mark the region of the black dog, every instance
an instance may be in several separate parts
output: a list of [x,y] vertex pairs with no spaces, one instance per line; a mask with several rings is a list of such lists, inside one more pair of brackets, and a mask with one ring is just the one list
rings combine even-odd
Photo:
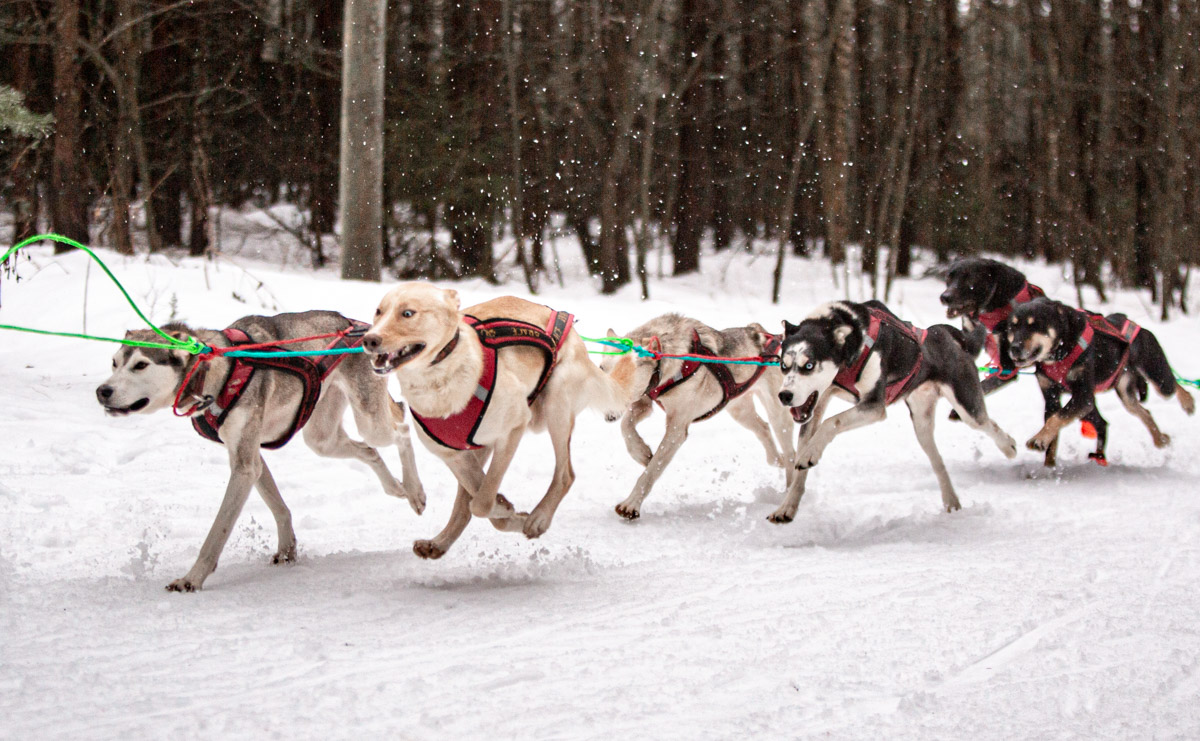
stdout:
[[[780,367],[784,379],[779,395],[780,402],[791,408],[792,417],[802,425],[796,457],[797,474],[791,479],[785,501],[768,519],[779,524],[792,521],[805,488],[807,469],[817,464],[826,446],[840,433],[885,419],[887,406],[902,400],[908,405],[916,436],[938,479],[944,508],[950,512],[961,507],[933,438],[934,410],[939,398],[946,398],[969,425],[987,434],[1007,457],[1016,457],[1016,443],[988,417],[974,362],[964,350],[965,339],[958,329],[941,323],[924,330],[902,321],[878,300],[860,303],[841,301],[824,305],[798,325],[784,323],[786,335],[780,351]],[[823,420],[824,409],[834,395],[850,401],[852,408]]]
[[1010,317],[1015,306],[1045,295],[1042,289],[1030,283],[1020,271],[994,260],[982,258],[966,258],[955,261],[945,275],[947,288],[940,296],[941,303],[946,306],[947,318],[964,317],[964,327],[976,348],[972,358],[985,343],[994,371],[981,384],[986,395],[1017,378],[1017,374],[1004,337],[996,328]]
[[[1002,329],[1002,334],[1013,361],[1020,367],[1036,365],[1037,376],[1045,401],[1045,425],[1027,444],[1028,449],[1045,451],[1045,466],[1055,466],[1058,432],[1077,418],[1091,423],[1096,431],[1097,449],[1088,456],[1102,465],[1107,465],[1105,454],[1107,423],[1095,407],[1095,394],[1114,388],[1125,408],[1147,426],[1156,447],[1168,446],[1170,438],[1159,430],[1149,411],[1141,404],[1147,397],[1147,380],[1164,397],[1176,396],[1187,414],[1194,413],[1194,402],[1190,394],[1177,384],[1174,374],[1156,337],[1119,313],[1105,317],[1041,297],[1016,307]],[[1064,407],[1060,402],[1064,390],[1072,396]]]

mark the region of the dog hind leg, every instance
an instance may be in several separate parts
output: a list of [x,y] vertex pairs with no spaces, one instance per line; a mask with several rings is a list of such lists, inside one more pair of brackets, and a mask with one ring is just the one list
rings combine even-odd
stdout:
[[746,394],[730,402],[727,408],[730,415],[734,420],[753,433],[763,447],[769,465],[782,468],[790,464],[780,454],[771,436],[771,431],[768,425],[757,413],[751,395]]
[[349,400],[342,390],[335,386],[327,388],[302,431],[304,442],[319,456],[333,458],[353,458],[367,464],[376,475],[388,495],[411,500],[406,490],[392,474],[375,448],[350,438],[342,424],[342,416]]
[[357,429],[367,445],[374,447],[396,446],[400,455],[402,470],[402,485],[405,496],[416,513],[421,514],[425,508],[426,496],[419,478],[408,424],[406,423],[403,405],[395,402],[387,392],[386,385],[373,383],[369,385],[352,387],[346,391]]
[[[962,508],[951,482],[934,438],[934,413],[939,395],[938,389],[931,384],[917,389],[908,396],[906,400],[918,442],[929,460],[939,484],[943,506],[948,513]],[[965,421],[973,421],[973,417],[963,414],[964,410],[959,412]],[[1009,438],[1015,454],[1015,444]]]
[[551,482],[547,492],[526,518],[522,531],[530,539],[539,537],[547,531],[557,509],[575,481],[575,475],[572,464],[570,446],[575,421],[573,416],[564,409],[552,416],[547,425],[555,457],[555,467]]
[[277,551],[272,560],[274,564],[289,563],[295,560],[296,552],[296,539],[292,523],[291,514],[281,495],[270,471],[260,454],[261,473],[255,484],[256,489],[270,510],[277,525]]
[[673,407],[668,407],[665,434],[645,469],[639,477],[630,495],[615,507],[615,511],[624,518],[632,520],[640,517],[640,508],[650,491],[687,437],[691,420],[675,411]]
[[988,415],[981,390],[973,377],[958,383],[940,385],[938,390],[941,396],[947,399],[962,421],[972,428],[981,431],[989,437],[1007,458],[1012,459],[1017,456],[1017,446],[1015,440],[1001,429]]
[[[1125,408],[1145,425],[1152,437],[1154,444],[1157,448],[1163,448],[1170,444],[1170,437],[1161,432],[1149,411],[1137,399],[1134,380],[1131,374],[1123,374],[1121,378],[1116,385],[1116,391],[1118,396]],[[1183,388],[1176,388],[1177,394]]]

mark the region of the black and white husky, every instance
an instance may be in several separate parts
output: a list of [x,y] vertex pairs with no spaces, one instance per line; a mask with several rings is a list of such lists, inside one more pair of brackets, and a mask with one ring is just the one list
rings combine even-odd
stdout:
[[[348,354],[311,362],[304,358],[281,361],[250,362],[222,356],[203,361],[183,350],[124,346],[114,355],[112,376],[96,389],[97,399],[111,417],[153,412],[180,404],[179,413],[190,417],[199,435],[223,444],[228,451],[231,473],[218,514],[189,573],[166,586],[169,591],[198,591],[213,570],[252,488],[256,488],[273,514],[279,535],[275,563],[293,561],[297,544],[289,512],[259,449],[281,447],[299,430],[308,446],[320,456],[357,459],[369,465],[389,495],[406,498],[418,514],[426,505],[402,408],[389,397],[386,378],[376,376],[366,355]],[[336,312],[312,311],[302,313],[244,317],[223,331],[189,328],[180,324],[167,324],[163,329],[179,339],[196,338],[213,348],[346,332],[355,324]],[[398,445],[403,469],[403,484],[395,479],[374,446]],[[324,339],[281,345],[280,350],[325,350],[331,343]],[[348,406],[365,443],[350,439],[342,423]],[[128,332],[125,338],[147,342],[162,342],[150,329]]]
[[[1008,458],[1016,457],[1016,442],[989,418],[974,363],[964,348],[968,341],[958,329],[942,323],[923,330],[900,320],[880,301],[861,303],[835,302],[822,306],[797,326],[784,321],[785,335],[779,357],[784,382],[778,397],[801,426],[796,463],[798,474],[791,481],[785,501],[768,519],[781,524],[793,520],[805,486],[807,469],[817,464],[826,446],[840,433],[885,419],[887,406],[902,399],[909,407],[917,439],[930,461],[941,488],[942,502],[947,512],[961,508],[934,440],[934,412],[938,398],[945,397],[968,424],[988,435]],[[852,408],[822,421],[828,402],[835,396],[852,401]]]

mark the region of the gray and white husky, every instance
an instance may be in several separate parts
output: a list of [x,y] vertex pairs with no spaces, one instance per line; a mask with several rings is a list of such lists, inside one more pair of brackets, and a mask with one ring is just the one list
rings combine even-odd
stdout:
[[[257,489],[274,516],[278,531],[278,550],[272,562],[289,562],[295,559],[296,541],[289,512],[259,449],[283,445],[301,424],[304,442],[320,456],[358,459],[371,467],[388,495],[405,498],[419,515],[424,509],[425,497],[418,475],[402,406],[390,399],[386,380],[373,373],[367,356],[347,353],[316,388],[308,388],[300,376],[279,368],[257,366],[227,409],[216,409],[234,374],[235,359],[220,356],[209,359],[188,378],[198,358],[185,351],[124,346],[114,355],[112,376],[97,389],[97,399],[111,417],[170,409],[178,397],[199,432],[204,418],[216,421],[219,440],[228,450],[231,473],[220,509],[194,565],[185,576],[168,584],[168,591],[198,591],[214,568],[252,487]],[[270,316],[250,316],[237,320],[230,329],[244,332],[252,342],[266,342],[338,332],[350,327],[351,321],[336,312],[311,311]],[[168,323],[163,329],[179,339],[194,337],[211,347],[229,347],[231,342],[224,332]],[[399,448],[403,472],[403,485],[390,472],[375,447],[393,445]],[[343,426],[343,415],[349,405],[364,443],[351,439]],[[287,350],[315,350],[327,348],[329,340],[312,340],[282,345]],[[154,342],[162,339],[149,329],[127,332],[127,339]],[[306,403],[312,414],[303,422],[300,408]]]
[[[944,396],[967,424],[986,433],[1008,458],[1016,457],[1015,441],[989,418],[967,338],[956,328],[940,323],[922,331],[900,320],[881,302],[852,303],[843,301],[826,304],[796,326],[784,321],[785,335],[780,353],[783,384],[778,398],[802,426],[796,458],[797,475],[791,481],[784,503],[768,518],[775,523],[792,522],[804,489],[808,469],[816,465],[827,445],[840,433],[885,419],[887,405],[903,399],[909,408],[917,439],[930,461],[941,488],[942,502],[947,512],[961,508],[934,440],[934,412],[938,399]],[[835,396],[852,401],[852,408],[822,421],[827,403]]]
[[[762,367],[740,364],[689,364],[678,358],[642,358],[637,361],[634,387],[643,390],[622,417],[621,428],[627,449],[634,460],[645,467],[628,497],[614,508],[618,514],[628,519],[639,518],[641,505],[686,438],[691,424],[726,410],[734,420],[752,432],[764,448],[768,464],[787,469],[789,482],[792,478],[793,422],[776,400],[783,378],[777,366]],[[708,354],[733,358],[758,357],[775,354],[766,348],[775,339],[757,324],[718,331],[696,320],[672,312],[648,321],[624,335],[643,346],[671,355]],[[665,436],[653,452],[636,430],[636,426],[652,413],[655,402],[666,412]],[[753,398],[759,398],[767,415],[766,423],[756,412]],[[617,362],[611,358],[600,365],[606,370]]]

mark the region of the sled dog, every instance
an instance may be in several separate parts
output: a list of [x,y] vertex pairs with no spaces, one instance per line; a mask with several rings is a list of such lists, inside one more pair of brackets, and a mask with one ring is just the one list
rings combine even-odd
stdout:
[[965,350],[974,359],[981,346],[986,346],[993,372],[981,383],[985,396],[1017,378],[1016,368],[1009,354],[1006,337],[998,328],[1009,317],[1016,306],[1044,295],[1043,289],[1030,283],[1020,271],[994,260],[982,258],[964,258],[956,261],[949,267],[945,277],[947,288],[940,296],[941,303],[945,305],[947,318],[952,319],[961,316],[970,341]]
[[[608,376],[590,360],[583,342],[572,328],[573,316],[514,297],[497,298],[461,311],[457,291],[419,282],[399,284],[384,297],[363,343],[377,374],[395,373],[418,427],[420,440],[449,466],[459,484],[449,523],[435,538],[414,542],[414,553],[423,558],[440,558],[461,534],[472,516],[487,517],[498,530],[522,532],[531,539],[546,532],[559,505],[575,479],[570,458],[570,440],[576,416],[585,408],[598,409],[614,422],[631,401],[633,359],[626,359]],[[526,429],[548,430],[555,456],[555,470],[547,493],[530,513],[518,512],[498,489]]]
[[[1095,395],[1114,388],[1124,407],[1147,427],[1157,448],[1169,445],[1170,438],[1160,431],[1149,411],[1142,405],[1148,394],[1147,381],[1165,398],[1175,396],[1187,414],[1193,414],[1195,407],[1193,397],[1178,384],[1163,350],[1153,334],[1119,313],[1103,316],[1048,299],[1042,298],[1017,307],[1002,328],[1012,359],[1020,367],[1034,366],[1045,404],[1045,425],[1025,444],[1029,449],[1045,452],[1045,466],[1055,466],[1059,430],[1079,418],[1091,424],[1096,433],[1097,447],[1088,457],[1103,465],[1108,464],[1105,455],[1107,424],[1095,405]],[[1071,395],[1065,406],[1060,404],[1063,391]]]
[[[796,458],[797,475],[792,479],[785,501],[768,519],[781,524],[793,520],[805,486],[807,470],[817,464],[826,447],[837,434],[885,419],[887,406],[902,399],[908,405],[918,442],[929,459],[940,485],[943,507],[950,512],[961,508],[934,440],[934,412],[939,396],[947,399],[968,425],[985,432],[1009,459],[1016,455],[1016,443],[989,418],[974,363],[964,348],[968,341],[958,329],[942,323],[922,330],[900,320],[880,301],[862,303],[834,302],[821,307],[797,326],[784,321],[785,334],[780,357],[783,385],[778,397],[802,426]],[[835,395],[852,401],[852,408],[823,421],[824,408]]]
[[[306,444],[320,456],[357,459],[370,466],[389,495],[405,498],[419,515],[426,501],[418,476],[403,409],[390,398],[384,380],[372,373],[369,359],[361,354],[332,355],[316,358],[246,359],[217,356],[203,361],[185,351],[124,346],[114,355],[112,376],[95,390],[98,400],[110,417],[153,412],[178,404],[179,412],[189,417],[198,433],[227,447],[231,471],[222,504],[194,565],[185,575],[166,586],[169,591],[198,591],[213,570],[253,486],[273,513],[278,532],[278,547],[273,563],[290,562],[296,557],[296,540],[289,511],[260,452],[260,448],[279,448],[300,430]],[[246,316],[223,331],[190,328],[182,324],[167,324],[163,329],[179,339],[196,338],[212,348],[338,333],[337,340],[324,339],[279,345],[280,350],[313,350],[355,346],[367,325],[326,310],[268,316]],[[403,485],[394,478],[375,448],[395,444],[399,448],[403,473]],[[350,439],[343,425],[343,414],[349,405],[364,443]],[[149,342],[162,341],[151,329],[128,332],[125,338]]]
[[[778,367],[741,364],[717,364],[673,358],[642,358],[637,361],[634,387],[643,390],[626,411],[620,426],[629,455],[645,468],[628,497],[614,508],[618,514],[628,519],[638,519],[643,502],[688,435],[690,424],[711,418],[723,410],[755,435],[765,450],[768,464],[792,471],[792,419],[776,401],[783,379]],[[670,355],[709,356],[771,360],[777,357],[780,340],[757,324],[718,331],[694,319],[669,313],[649,321],[625,335],[645,348]],[[637,425],[652,413],[655,402],[666,412],[666,433],[654,452],[637,432]],[[767,415],[766,423],[756,412],[754,398],[760,399]],[[612,356],[600,365],[607,371],[618,363]]]

